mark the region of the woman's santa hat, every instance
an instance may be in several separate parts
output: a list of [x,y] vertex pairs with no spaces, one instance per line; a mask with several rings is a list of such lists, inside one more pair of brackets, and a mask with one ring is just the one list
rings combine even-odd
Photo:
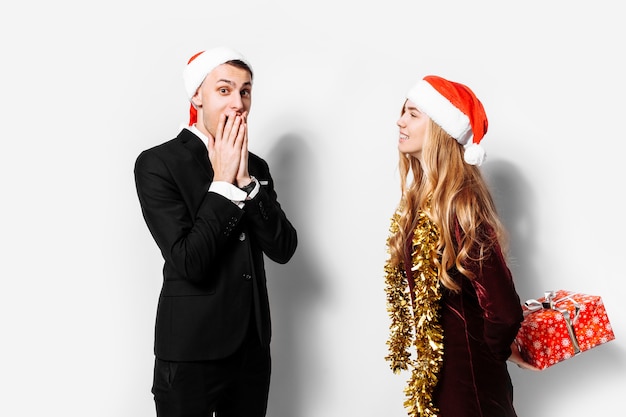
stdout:
[[450,81],[438,76],[428,75],[414,85],[407,94],[407,98],[412,101],[419,110],[426,114],[445,131],[464,147],[464,159],[468,164],[480,166],[486,158],[486,154],[480,143],[487,131],[488,121],[482,104],[474,94],[469,87],[459,83]]
[[[208,74],[214,69],[220,65],[233,60],[239,60],[246,64],[252,72],[252,67],[245,57],[236,50],[226,47],[218,47],[208,50],[199,52],[191,57],[183,71],[183,80],[186,93],[190,101]],[[190,109],[190,115],[189,126],[193,125],[197,120],[197,112],[192,103]]]

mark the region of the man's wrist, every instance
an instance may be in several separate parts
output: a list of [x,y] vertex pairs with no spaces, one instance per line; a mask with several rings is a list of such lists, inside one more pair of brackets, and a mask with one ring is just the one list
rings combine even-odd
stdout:
[[254,189],[256,187],[256,183],[255,178],[251,176],[251,180],[247,185],[240,187],[239,188],[244,191],[249,195]]

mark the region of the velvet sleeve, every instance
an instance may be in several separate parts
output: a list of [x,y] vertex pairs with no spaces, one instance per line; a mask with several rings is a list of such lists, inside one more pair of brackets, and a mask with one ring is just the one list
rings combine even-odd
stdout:
[[523,319],[523,313],[519,297],[516,291],[511,273],[507,265],[499,245],[495,245],[481,264],[475,264],[471,269],[476,275],[476,279],[472,280],[472,284],[476,292],[479,303],[483,311],[485,341],[495,357],[501,360],[507,360],[511,353],[510,347],[516,336]]

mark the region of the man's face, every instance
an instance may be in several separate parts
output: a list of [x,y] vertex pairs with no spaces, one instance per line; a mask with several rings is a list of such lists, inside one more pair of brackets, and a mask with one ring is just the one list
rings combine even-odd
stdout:
[[247,117],[251,105],[252,80],[249,71],[227,64],[221,64],[210,72],[204,80],[192,100],[198,111],[198,121],[196,125],[200,131],[215,138],[218,122],[221,114],[231,117],[238,114]]

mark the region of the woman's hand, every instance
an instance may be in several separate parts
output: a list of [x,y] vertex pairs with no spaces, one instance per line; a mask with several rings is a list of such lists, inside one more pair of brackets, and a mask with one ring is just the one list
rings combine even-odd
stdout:
[[524,360],[520,352],[518,345],[514,341],[511,346],[511,350],[512,352],[508,360],[509,361],[515,364],[519,367],[523,369],[531,370],[536,371],[540,371],[540,369],[530,364]]

